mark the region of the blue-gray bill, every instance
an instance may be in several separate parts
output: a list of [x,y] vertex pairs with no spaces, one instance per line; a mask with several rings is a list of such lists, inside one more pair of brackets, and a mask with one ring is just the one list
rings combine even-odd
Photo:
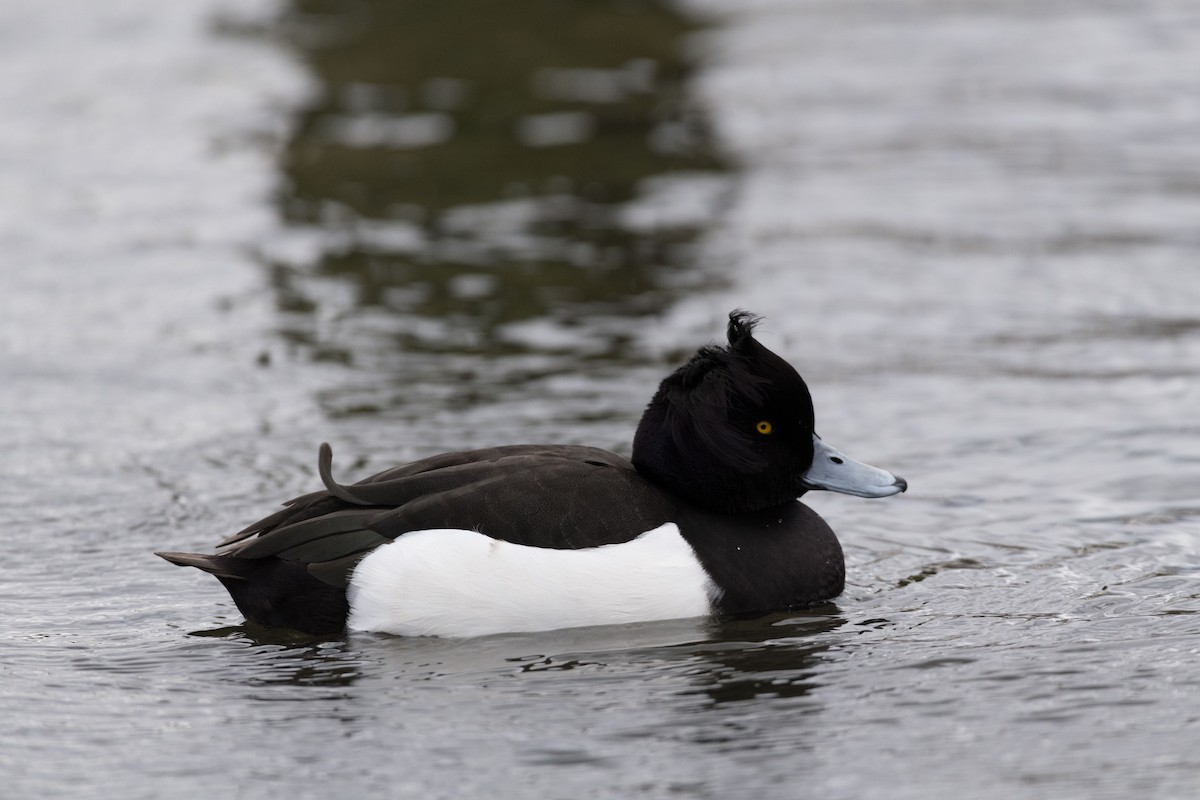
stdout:
[[804,486],[811,490],[826,490],[869,498],[886,497],[906,491],[907,481],[887,471],[849,458],[836,449],[828,445],[814,434],[813,438],[814,452],[813,462],[804,478]]

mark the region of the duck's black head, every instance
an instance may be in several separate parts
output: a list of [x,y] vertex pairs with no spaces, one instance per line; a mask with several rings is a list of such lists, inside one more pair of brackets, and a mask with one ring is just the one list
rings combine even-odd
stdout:
[[753,332],[759,318],[737,310],[729,316],[727,347],[704,346],[686,363],[664,379],[642,417],[635,436],[632,461],[642,475],[696,505],[726,512],[754,511],[788,502],[803,493],[801,481],[813,458],[814,412],[810,392],[796,369],[755,340]]
[[[804,380],[791,365],[759,343],[752,334],[760,318],[741,310],[730,313],[726,346],[702,347],[690,360],[663,380],[640,421],[634,440],[632,461],[641,475],[697,506],[731,514],[761,510],[791,501],[810,489],[826,488],[867,496],[884,496],[905,490],[906,483],[885,471],[854,462],[821,442],[815,433],[813,401]],[[820,463],[814,465],[814,451]]]

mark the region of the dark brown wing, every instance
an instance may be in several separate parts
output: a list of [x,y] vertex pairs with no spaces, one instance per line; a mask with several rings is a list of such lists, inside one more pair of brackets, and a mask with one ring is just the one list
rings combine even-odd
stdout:
[[322,444],[319,467],[327,489],[294,499],[282,510],[259,521],[222,543],[220,558],[259,559],[270,557],[306,564],[311,575],[332,586],[345,586],[351,569],[365,553],[409,531],[442,528],[472,529],[507,542],[557,549],[576,549],[628,541],[672,518],[676,507],[660,491],[640,477],[627,460],[601,449],[570,446],[512,446],[444,454],[385,471],[349,487],[337,483],[331,478],[331,449]]

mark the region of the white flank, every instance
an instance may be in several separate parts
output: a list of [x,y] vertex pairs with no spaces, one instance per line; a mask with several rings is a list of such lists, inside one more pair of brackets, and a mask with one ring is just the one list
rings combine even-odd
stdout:
[[426,530],[408,533],[368,554],[354,570],[349,591],[351,629],[411,636],[426,635],[461,637],[700,616],[709,614],[716,589],[675,524],[667,523],[629,542],[579,550],[546,549],[503,542],[472,531],[457,529]]

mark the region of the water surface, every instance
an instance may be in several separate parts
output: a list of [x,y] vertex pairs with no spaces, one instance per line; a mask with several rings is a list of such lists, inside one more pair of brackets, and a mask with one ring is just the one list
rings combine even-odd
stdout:
[[[11,112],[0,126],[2,515],[7,529],[0,579],[0,767],[7,797],[234,797],[620,797],[1192,797],[1200,774],[1200,422],[1200,62],[1200,15],[1180,3],[856,2],[477,4],[452,17],[437,3],[334,2],[153,4],[130,0],[90,10],[0,4],[0,103]],[[318,643],[248,628],[214,580],[154,560],[152,549],[203,549],[285,498],[316,487],[315,445],[331,440],[343,480],[442,449],[522,441],[582,442],[624,451],[655,381],[694,346],[715,338],[733,305],[767,314],[762,340],[796,363],[813,387],[820,433],[845,451],[905,475],[913,489],[889,501],[808,495],[844,541],[849,585],[835,605],[752,620],[692,620],[455,641],[359,635]]]

